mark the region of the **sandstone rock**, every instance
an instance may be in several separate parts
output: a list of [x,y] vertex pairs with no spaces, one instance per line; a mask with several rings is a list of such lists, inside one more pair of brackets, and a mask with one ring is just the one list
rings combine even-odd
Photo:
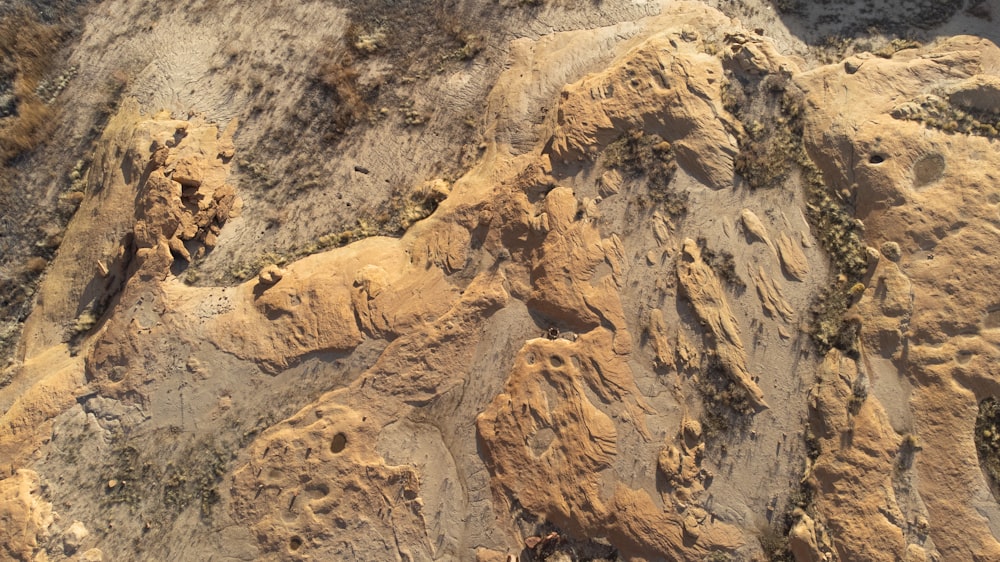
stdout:
[[650,312],[649,323],[647,328],[653,343],[657,361],[660,365],[672,367],[674,362],[673,352],[673,348],[670,344],[667,335],[667,329],[663,317],[663,312],[659,309],[655,309]]
[[186,157],[177,161],[170,178],[183,186],[196,188],[200,187],[204,178],[205,174],[204,170],[205,164],[200,158],[192,157]]
[[794,242],[787,236],[785,232],[781,232],[777,241],[778,252],[782,266],[786,274],[796,281],[804,281],[809,272],[808,262],[800,246]]
[[86,551],[82,554],[80,558],[80,562],[103,562],[104,558],[103,553],[99,548],[93,548]]
[[739,329],[716,274],[701,258],[701,252],[695,240],[687,239],[683,242],[681,258],[678,262],[678,277],[681,288],[705,328],[706,345],[714,349],[722,366],[734,382],[745,390],[750,401],[756,408],[768,408],[762,392],[752,378],[747,368],[746,353],[740,336]]
[[53,516],[51,505],[43,499],[40,480],[38,474],[31,470],[21,469],[14,474],[0,480],[0,521],[4,521],[0,528],[0,553],[15,559],[24,560],[32,560],[43,544],[48,535],[48,530],[53,522]]
[[765,227],[757,215],[748,209],[743,209],[740,214],[740,218],[748,237],[752,240],[757,240],[763,242],[773,251],[776,250],[770,239]]
[[264,286],[270,286],[275,284],[281,280],[284,275],[284,271],[279,266],[272,264],[263,267],[258,275],[258,282]]
[[977,75],[950,88],[948,97],[951,102],[964,108],[985,112],[1000,113],[1000,76],[982,75]]
[[667,29],[627,53],[607,70],[592,75],[564,88],[558,108],[559,118],[553,133],[550,154],[555,161],[571,161],[583,156],[593,147],[601,148],[634,127],[659,135],[672,144],[679,165],[702,182],[717,190],[731,186],[733,178],[733,158],[738,150],[721,117],[725,114],[716,96],[722,69],[719,59],[705,54],[700,40],[678,42],[670,35],[681,36],[684,25],[696,21],[701,25],[725,25],[724,19],[713,20],[715,15],[704,12],[699,5],[681,4],[670,22],[675,31]]
[[789,546],[797,562],[823,562],[825,559],[822,554],[817,543],[815,524],[813,519],[799,509],[797,509],[797,515],[798,519],[789,532]]
[[783,294],[780,286],[775,279],[766,273],[763,267],[758,267],[757,271],[752,274],[753,282],[759,299],[765,315],[772,318],[780,318],[788,322],[794,317],[794,311],[792,307],[785,298]]
[[[742,472],[774,444],[769,428],[800,419],[795,405],[810,400],[810,434],[819,443],[804,480],[815,491],[809,513],[798,513],[789,541],[798,560],[1000,560],[992,530],[997,516],[970,434],[979,400],[997,394],[997,214],[995,140],[940,131],[919,117],[928,103],[987,108],[999,51],[985,38],[944,38],[926,49],[909,49],[887,60],[860,55],[802,73],[769,42],[702,4],[664,4],[664,15],[568,34],[518,39],[489,113],[524,116],[512,107],[563,96],[524,123],[487,123],[482,162],[451,189],[442,179],[417,188],[443,205],[400,238],[371,238],[271,269],[236,287],[187,287],[172,278],[172,261],[202,256],[240,209],[236,189],[225,182],[235,120],[221,137],[211,124],[140,117],[130,101],[109,124],[89,174],[93,181],[53,266],[24,334],[24,366],[0,386],[0,457],[16,466],[51,467],[67,410],[122,425],[121,413],[86,394],[143,405],[160,428],[173,421],[158,389],[182,383],[187,411],[205,427],[223,426],[256,406],[214,392],[260,378],[254,366],[289,380],[301,372],[331,374],[325,395],[291,396],[302,408],[257,433],[222,477],[231,497],[225,516],[261,551],[233,558],[471,559],[472,543],[480,560],[504,560],[526,534],[540,533],[528,547],[543,545],[547,531],[518,529],[514,514],[560,526],[559,541],[606,536],[627,559],[701,560],[718,552],[753,558],[758,549],[742,515],[763,507]],[[675,182],[699,202],[747,205],[778,225],[767,198],[792,206],[801,193],[732,193],[732,161],[740,128],[720,102],[723,67],[745,78],[775,76],[804,89],[805,142],[833,193],[857,204],[866,244],[886,242],[855,289],[848,314],[861,326],[858,358],[827,354],[808,399],[768,378],[777,355],[812,380],[809,348],[789,325],[824,280],[796,207],[777,238],[749,208],[739,215],[749,242],[764,241],[795,283],[784,283],[750,246],[737,256],[757,293],[725,289],[690,238],[703,227],[732,240],[731,217],[641,215],[646,224],[614,224],[643,186],[600,168],[600,149],[633,128],[667,137],[682,169]],[[706,362],[717,357],[732,380],[763,408],[765,387],[776,410],[756,420],[747,444],[734,435],[729,456],[707,447],[690,386]],[[21,472],[0,482],[0,537],[0,556],[44,557],[45,504],[35,477],[25,498]],[[64,345],[64,325],[89,301],[111,305],[95,333],[78,338],[79,359]],[[899,426],[919,437],[922,447],[909,469],[899,465]],[[771,480],[797,483],[779,454]],[[183,359],[210,349],[226,360],[185,364]],[[130,543],[117,527],[104,549]],[[732,483],[716,493],[710,468]],[[649,370],[651,355],[678,374]],[[648,310],[647,335],[633,335]],[[503,97],[504,89],[529,91],[523,98]],[[212,543],[193,530],[192,545]],[[629,269],[644,257],[652,267]]]
[[[562,527],[572,518],[585,530],[603,528],[613,537],[625,532],[625,526],[641,519],[660,523],[636,534],[630,555],[660,551],[685,552],[687,557],[697,556],[712,548],[732,549],[738,542],[727,525],[718,522],[698,526],[699,540],[694,546],[680,547],[684,540],[685,527],[681,515],[657,508],[645,491],[629,489],[619,482],[606,500],[601,500],[599,472],[610,465],[617,454],[615,424],[593,404],[583,391],[584,383],[610,399],[632,401],[639,398],[620,380],[606,378],[608,374],[628,375],[628,368],[613,354],[600,353],[609,337],[599,327],[571,343],[564,340],[530,340],[522,349],[504,389],[478,418],[477,425],[490,466],[498,483],[516,494],[522,505]],[[546,456],[545,462],[538,462],[521,446],[514,447],[544,426],[556,434],[549,448],[560,453]],[[554,390],[565,398],[555,403],[545,400],[547,389]],[[549,481],[551,486],[526,486],[524,482]],[[661,470],[670,471],[670,464],[661,453]],[[604,376],[599,376],[592,365],[598,365]]]
[[[880,366],[881,356],[898,362],[881,376],[900,377],[915,388],[905,403],[923,449],[913,463],[920,476],[916,491],[926,506],[937,557],[947,560],[1000,557],[1000,545],[970,498],[990,496],[968,429],[974,425],[977,400],[995,393],[983,362],[996,359],[996,351],[984,351],[996,337],[980,328],[982,315],[992,301],[982,295],[995,294],[997,263],[992,253],[973,250],[997,246],[994,218],[981,202],[998,196],[981,170],[997,166],[997,153],[982,136],[952,134],[916,120],[930,107],[990,106],[989,94],[998,80],[996,66],[1000,51],[993,43],[973,36],[956,36],[888,60],[871,59],[854,75],[821,71],[802,78],[810,99],[831,88],[845,93],[843,100],[826,100],[807,118],[806,143],[826,176],[838,186],[857,184],[856,207],[870,241],[891,240],[900,246],[883,252],[886,257],[898,254],[899,265],[882,259],[869,274],[873,278],[858,304],[866,361]],[[885,527],[875,539],[856,529],[836,529],[831,522],[851,518],[830,502],[827,517],[839,548],[863,557],[866,540],[893,541],[870,555],[874,559],[904,559],[904,544],[894,526],[880,518],[868,518],[870,528]],[[879,474],[892,468],[859,456],[842,461],[864,475],[857,488],[882,489],[884,481]],[[869,451],[892,451],[892,439],[879,438],[880,446],[866,445]],[[854,440],[860,427],[872,427],[857,420]],[[865,103],[846,102],[864,98]]]
[[618,194],[621,188],[623,180],[620,173],[616,170],[609,170],[601,176],[599,187],[599,194],[603,197],[609,197]]
[[[891,485],[893,452],[897,447],[897,437],[890,427],[884,410],[875,398],[869,397],[863,402],[854,419],[849,412],[848,403],[855,395],[851,387],[859,375],[854,363],[835,350],[828,353],[818,374],[818,383],[811,392],[811,424],[820,444],[820,455],[813,463],[810,477],[823,492],[813,505],[824,516],[831,531],[836,551],[862,553],[864,557],[874,560],[896,560],[902,557],[906,544],[900,524],[903,518]],[[846,431],[850,441],[850,447],[837,446]],[[880,513],[878,517],[866,516],[872,513]]]
[[64,554],[68,555],[72,555],[78,550],[89,533],[83,523],[79,521],[74,521],[70,527],[64,532],[62,537]]

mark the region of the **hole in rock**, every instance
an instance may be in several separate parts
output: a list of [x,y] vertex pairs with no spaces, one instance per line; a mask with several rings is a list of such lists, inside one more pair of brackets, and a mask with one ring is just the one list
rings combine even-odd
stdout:
[[346,446],[347,440],[347,436],[343,433],[337,433],[333,438],[331,444],[331,451],[336,454],[342,452]]

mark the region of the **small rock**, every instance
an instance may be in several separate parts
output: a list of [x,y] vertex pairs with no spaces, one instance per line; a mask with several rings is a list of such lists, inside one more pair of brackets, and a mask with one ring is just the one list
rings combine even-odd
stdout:
[[702,438],[702,427],[699,421],[692,419],[685,419],[682,424],[685,440],[691,443],[696,443]]
[[157,168],[164,166],[168,158],[170,150],[165,146],[160,146],[152,152],[150,159],[150,163]]
[[771,247],[772,245],[766,230],[762,222],[757,215],[748,209],[741,210],[741,221],[749,238],[761,241]]
[[204,165],[199,158],[187,157],[179,160],[176,164],[171,178],[183,186],[196,188],[201,186],[204,175]]
[[683,526],[685,534],[691,537],[696,539],[700,536],[700,532],[699,523],[693,515],[689,514],[683,519]]
[[876,249],[872,247],[866,247],[866,254],[869,267],[870,266],[874,266],[879,260],[881,256],[880,252]]
[[992,113],[1000,113],[1000,78],[987,75],[978,75],[956,86],[949,95],[949,99],[953,104],[976,111]]
[[274,285],[282,279],[284,272],[281,268],[274,264],[266,266],[259,272],[258,279],[260,284],[268,286]]
[[926,550],[922,547],[916,544],[908,544],[904,556],[904,562],[927,562],[928,558]]
[[795,244],[783,231],[779,236],[777,245],[780,260],[783,267],[788,276],[797,281],[803,281],[809,272],[809,268],[807,259],[800,246]]
[[887,241],[881,247],[881,254],[887,259],[894,262],[898,262],[901,257],[901,249],[898,243],[891,241]]
[[621,174],[615,170],[610,170],[602,175],[599,181],[598,192],[603,197],[608,197],[619,193],[623,180]]
[[66,555],[71,555],[77,551],[81,545],[83,541],[89,534],[86,528],[82,522],[77,520],[73,522],[69,528],[63,534],[63,550]]

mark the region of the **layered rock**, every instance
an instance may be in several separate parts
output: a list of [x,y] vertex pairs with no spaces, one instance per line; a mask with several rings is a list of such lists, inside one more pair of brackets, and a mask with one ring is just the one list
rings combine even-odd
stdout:
[[[214,432],[234,405],[222,388],[266,376],[293,377],[309,365],[319,391],[286,398],[294,408],[242,436],[241,450],[222,458],[211,482],[218,518],[245,533],[250,559],[499,559],[544,551],[559,559],[577,542],[633,560],[759,557],[757,520],[788,521],[790,548],[798,560],[994,559],[1000,556],[990,525],[999,512],[978,464],[972,430],[978,401],[997,394],[997,216],[996,139],[946,133],[906,117],[929,96],[988,112],[1000,52],[985,40],[957,38],[887,59],[861,56],[802,74],[768,42],[705,6],[682,2],[626,30],[616,28],[515,42],[511,64],[494,91],[482,162],[447,190],[440,182],[426,186],[447,199],[399,238],[373,237],[262,271],[235,287],[188,287],[176,277],[184,263],[210,250],[241,204],[227,178],[233,135],[197,119],[143,118],[129,104],[112,120],[88,182],[88,192],[26,332],[25,361],[4,400],[0,452],[15,470],[38,461],[74,407],[109,440],[119,433]],[[815,365],[800,323],[826,272],[801,213],[763,212],[780,196],[734,190],[733,165],[743,128],[721,103],[724,68],[746,79],[779,74],[806,91],[804,141],[830,186],[864,221],[871,267],[849,293],[852,321],[860,327],[856,357],[833,349]],[[683,172],[664,185],[709,208],[674,215],[648,199],[648,177],[601,168],[602,150],[632,129],[666,138]],[[43,476],[22,468],[0,481],[4,553],[25,560],[53,547],[51,506],[40,495]],[[698,382],[718,365],[756,412],[713,412]],[[116,542],[103,522],[83,516],[60,535],[63,553]],[[519,78],[538,75],[548,84],[549,117],[534,119]],[[177,384],[179,422],[150,396],[167,380]],[[696,237],[732,251],[725,280]],[[775,510],[801,481],[807,493],[783,516]],[[144,414],[132,423],[103,402],[130,403]],[[71,337],[63,328],[86,308],[96,316]],[[375,358],[346,376],[340,363],[370,352]],[[608,40],[600,55],[585,55],[592,32]],[[793,436],[799,428],[809,444],[805,475],[798,471],[803,446]],[[804,203],[798,192],[779,194],[790,208]],[[186,389],[212,407],[183,404]],[[183,418],[199,407],[198,417],[191,430]],[[765,472],[781,491],[760,486]]]
[[[808,148],[835,188],[849,188],[870,245],[883,248],[896,263],[882,257],[866,276],[864,294],[854,308],[862,320],[863,363],[873,390],[868,400],[883,401],[896,418],[830,422],[841,433],[853,427],[856,440],[861,431],[881,442],[858,448],[869,460],[855,459],[847,465],[867,472],[873,490],[887,490],[885,472],[896,470],[891,461],[904,455],[894,442],[907,433],[919,446],[912,467],[918,499],[903,518],[898,511],[873,504],[866,509],[883,510],[881,518],[855,513],[873,528],[885,527],[878,537],[855,535],[855,531],[834,532],[834,543],[843,558],[883,540],[885,551],[871,551],[871,559],[898,559],[916,550],[938,551],[943,559],[993,558],[1000,547],[982,510],[994,521],[997,514],[985,477],[980,469],[972,436],[978,401],[997,394],[993,330],[983,323],[993,302],[997,261],[996,200],[1000,200],[996,178],[990,171],[997,163],[996,141],[980,136],[949,132],[908,119],[901,106],[939,89],[963,91],[971,84],[995,82],[1000,50],[986,39],[954,36],[926,49],[901,51],[890,59],[860,58],[853,74],[840,67],[824,67],[802,76],[799,81],[808,91],[811,106],[806,133]],[[830,519],[845,517],[840,508],[827,503]],[[879,411],[865,404],[858,416]],[[959,94],[955,103],[971,103]],[[885,433],[890,424],[899,434]]]

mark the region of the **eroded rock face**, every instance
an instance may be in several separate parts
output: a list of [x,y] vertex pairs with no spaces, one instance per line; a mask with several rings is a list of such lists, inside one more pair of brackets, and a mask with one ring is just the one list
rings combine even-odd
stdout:
[[738,326],[730,309],[721,284],[713,270],[702,260],[700,251],[694,240],[688,239],[683,242],[678,268],[679,285],[693,307],[700,322],[706,329],[706,346],[714,350],[722,366],[735,383],[744,389],[753,405],[759,408],[767,408],[763,395],[747,368],[746,354]]
[[[99,451],[125,460],[146,435],[234,432],[234,411],[262,419],[216,457],[197,505],[154,519],[167,493],[142,478],[155,462],[115,468],[160,495],[111,496],[129,484],[85,486],[86,473],[54,492],[73,523],[56,534],[40,482],[62,476],[22,469],[0,481],[3,553],[25,560],[45,551],[111,559],[134,540],[185,557],[159,525],[247,559],[507,560],[520,555],[566,559],[571,552],[614,553],[629,560],[759,559],[760,521],[770,520],[797,560],[954,560],[1000,558],[991,527],[1000,511],[978,466],[972,432],[977,402],[996,393],[998,230],[997,140],[949,133],[909,118],[929,96],[947,92],[949,103],[988,110],[1000,52],[986,40],[956,38],[886,59],[863,56],[803,73],[768,40],[698,3],[679,2],[632,26],[519,41],[490,101],[489,136],[480,164],[458,181],[423,184],[442,204],[399,238],[374,237],[263,270],[235,287],[191,287],[177,278],[185,263],[210,250],[242,205],[228,178],[233,133],[195,119],[145,118],[127,104],[109,125],[68,250],[56,260],[26,333],[25,360],[2,418],[0,452],[13,468],[57,466],[46,451],[63,445],[72,422],[90,428],[110,444],[125,434],[127,447]],[[726,73],[749,81],[775,75],[804,90],[805,147],[829,184],[863,218],[870,268],[850,292],[849,313],[860,329],[858,350],[815,356],[806,331],[809,305],[828,278],[828,266],[804,217],[805,198],[793,178],[779,194],[736,190],[733,165],[743,127],[721,102]],[[687,213],[670,212],[648,196],[648,175],[608,169],[603,153],[611,142],[635,131],[664,138],[681,169],[666,187],[688,199]],[[309,394],[265,401],[231,390],[269,377],[291,386],[306,375],[316,379]],[[523,102],[521,76],[545,76],[550,110],[540,119]],[[66,346],[65,325],[89,302],[102,312]],[[105,503],[107,521],[65,499],[71,485]],[[106,522],[128,516],[138,537],[115,537]],[[600,57],[584,53],[594,32],[606,40]],[[191,524],[199,515],[218,527]]]
[[608,70],[591,75],[563,89],[558,107],[557,128],[551,142],[551,154],[554,163],[575,161],[592,155],[629,130],[638,129],[654,133],[671,142],[681,166],[703,183],[715,189],[729,188],[733,178],[733,159],[737,151],[735,140],[730,131],[737,125],[722,109],[718,93],[723,77],[723,68],[719,58],[706,53],[707,34],[731,24],[721,13],[705,10],[693,3],[680,3],[672,10],[671,30],[643,41]]
[[[843,558],[881,542],[885,551],[870,553],[872,559],[899,559],[916,547],[952,560],[997,557],[999,545],[987,520],[996,520],[997,509],[977,460],[972,434],[978,401],[996,394],[994,331],[984,324],[996,292],[997,245],[996,212],[1000,186],[994,171],[999,158],[995,140],[969,134],[955,134],[907,119],[899,100],[918,100],[935,88],[974,92],[995,80],[1000,50],[987,40],[955,36],[925,50],[902,51],[889,60],[867,59],[853,75],[827,67],[800,77],[817,109],[810,113],[806,136],[811,151],[834,185],[850,187],[870,245],[886,247],[891,256],[881,258],[866,277],[866,290],[854,308],[863,320],[861,367],[871,391],[856,417],[839,414],[839,421],[820,414],[833,432],[852,431],[854,438],[874,442],[851,445],[831,443],[831,458],[865,453],[844,463],[874,490],[889,490],[890,477],[898,491],[839,504],[824,493],[818,502],[829,521],[865,520],[867,529],[833,531],[833,542]],[[859,508],[880,511],[879,517],[844,512]],[[973,100],[957,93],[958,110]],[[827,95],[834,90],[848,92],[847,98]],[[849,99],[866,99],[866,104],[851,103]],[[907,435],[909,445],[895,443]],[[822,482],[832,475],[816,474]],[[905,514],[891,507],[898,502]],[[881,527],[876,537],[866,535]]]
[[38,474],[33,471],[23,469],[0,481],[0,520],[4,524],[0,528],[0,551],[6,559],[24,561],[35,560],[35,554],[48,537],[49,529],[53,522],[52,505],[42,498],[41,482]]

